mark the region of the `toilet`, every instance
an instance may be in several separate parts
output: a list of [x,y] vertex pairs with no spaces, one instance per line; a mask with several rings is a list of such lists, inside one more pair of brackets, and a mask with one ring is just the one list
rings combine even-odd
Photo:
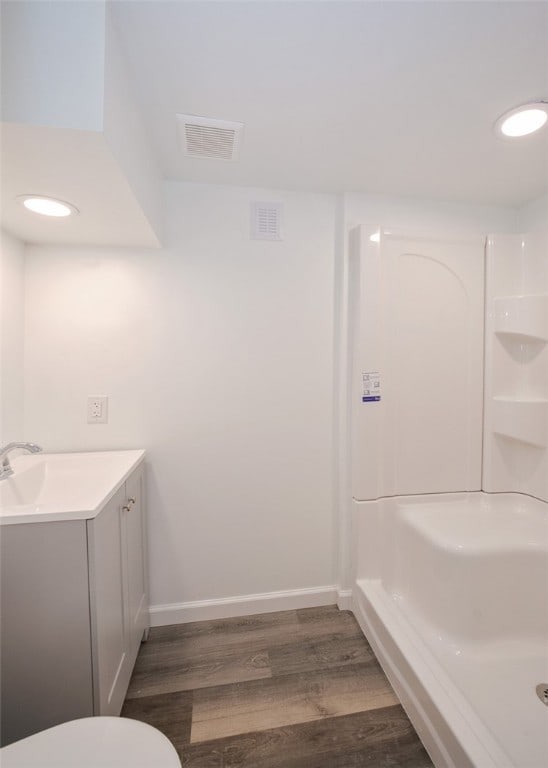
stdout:
[[156,728],[136,720],[116,717],[98,716],[69,721],[23,739],[0,749],[0,763],[3,768],[86,768],[165,768],[181,768],[179,757],[171,742]]

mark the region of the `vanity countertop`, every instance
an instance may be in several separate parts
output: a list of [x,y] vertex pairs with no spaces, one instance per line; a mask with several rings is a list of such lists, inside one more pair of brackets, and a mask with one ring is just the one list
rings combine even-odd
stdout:
[[0,483],[0,525],[9,525],[27,523],[93,519],[122,485],[136,467],[144,461],[145,450],[122,450],[114,451],[59,453],[42,453],[31,455],[21,455],[10,461],[15,474]]

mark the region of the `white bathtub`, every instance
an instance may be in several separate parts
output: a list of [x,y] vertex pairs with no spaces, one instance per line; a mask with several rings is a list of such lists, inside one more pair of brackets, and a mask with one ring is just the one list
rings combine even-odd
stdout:
[[437,768],[543,768],[548,765],[548,710],[536,693],[537,684],[548,684],[548,504],[523,495],[471,493],[402,497],[354,503],[356,581],[353,593],[353,609]]

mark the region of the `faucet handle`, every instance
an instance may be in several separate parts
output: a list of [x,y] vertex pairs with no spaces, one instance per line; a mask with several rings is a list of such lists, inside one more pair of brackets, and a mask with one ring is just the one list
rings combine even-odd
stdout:
[[14,474],[14,471],[6,457],[2,463],[0,463],[0,481],[7,478]]
[[43,450],[41,447],[33,443],[17,442],[11,442],[0,449],[0,480],[5,479],[13,474],[13,470],[10,465],[9,457],[9,453],[13,450],[19,449],[24,450],[30,453],[37,453]]

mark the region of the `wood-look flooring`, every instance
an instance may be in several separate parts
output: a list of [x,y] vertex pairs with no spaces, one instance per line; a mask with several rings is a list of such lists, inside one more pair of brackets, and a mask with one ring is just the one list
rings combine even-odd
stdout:
[[432,764],[352,614],[331,606],[155,628],[141,648],[121,716],[142,720],[161,730],[173,743],[185,768],[432,768]]

